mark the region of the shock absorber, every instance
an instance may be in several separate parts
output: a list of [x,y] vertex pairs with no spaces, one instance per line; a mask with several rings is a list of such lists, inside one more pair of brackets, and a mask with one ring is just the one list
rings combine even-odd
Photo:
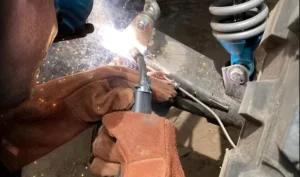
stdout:
[[[230,0],[220,0],[210,5],[209,10],[212,14],[216,16],[211,22],[211,26],[213,30],[213,35],[220,43],[231,56],[230,61],[230,68],[226,70],[225,74],[223,70],[223,77],[224,81],[229,80],[237,85],[241,85],[247,82],[253,74],[255,69],[253,53],[260,41],[265,28],[268,15],[269,11],[267,6],[264,2],[264,0],[234,0],[231,3]],[[229,90],[226,87],[226,82],[225,85],[225,90]]]

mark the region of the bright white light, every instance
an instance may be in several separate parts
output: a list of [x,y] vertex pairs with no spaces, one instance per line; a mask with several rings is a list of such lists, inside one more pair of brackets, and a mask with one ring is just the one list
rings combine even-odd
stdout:
[[102,37],[101,45],[108,50],[121,56],[123,56],[127,58],[131,58],[130,53],[130,52],[133,48],[137,48],[138,49],[143,53],[146,47],[143,46],[137,41],[136,36],[134,29],[130,28],[125,29],[127,30],[120,31],[109,25],[103,25],[100,30],[102,31],[100,33]]

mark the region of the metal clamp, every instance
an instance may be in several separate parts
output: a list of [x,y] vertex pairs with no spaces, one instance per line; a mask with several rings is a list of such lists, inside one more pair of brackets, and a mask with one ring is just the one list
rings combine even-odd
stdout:
[[133,31],[134,31],[135,36],[137,44],[133,47],[136,47],[142,54],[145,52],[149,42],[151,38],[153,28],[154,24],[154,21],[158,19],[160,15],[160,9],[156,1],[157,0],[146,0],[144,7],[144,11],[138,14],[133,20],[127,28]]

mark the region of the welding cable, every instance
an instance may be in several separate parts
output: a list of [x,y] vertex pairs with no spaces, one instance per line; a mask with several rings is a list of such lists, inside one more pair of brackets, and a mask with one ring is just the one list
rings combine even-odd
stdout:
[[219,124],[227,139],[233,148],[236,148],[236,145],[235,144],[228,133],[224,125],[218,115],[210,108],[201,101],[195,97],[191,94],[186,91],[186,90],[179,86],[179,90],[185,94],[198,103],[206,109],[215,117]]
[[[188,92],[186,90],[179,86],[181,84],[176,83],[174,84],[178,86],[174,86],[191,98],[206,109],[213,115],[219,124],[227,139],[233,148],[236,148],[236,146],[232,139],[228,133],[224,125],[218,115],[210,108],[201,101]],[[150,69],[148,70],[154,71],[152,72],[156,71],[158,71],[149,66],[146,67]],[[171,81],[170,79],[169,81]]]

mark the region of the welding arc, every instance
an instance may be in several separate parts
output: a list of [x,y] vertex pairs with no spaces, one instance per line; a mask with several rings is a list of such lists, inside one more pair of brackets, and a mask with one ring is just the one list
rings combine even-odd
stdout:
[[179,87],[179,90],[195,101],[205,108],[206,109],[215,117],[219,124],[227,139],[233,148],[236,148],[236,146],[232,139],[228,133],[224,125],[218,115],[210,108],[201,101],[189,93],[184,89],[181,87]]

